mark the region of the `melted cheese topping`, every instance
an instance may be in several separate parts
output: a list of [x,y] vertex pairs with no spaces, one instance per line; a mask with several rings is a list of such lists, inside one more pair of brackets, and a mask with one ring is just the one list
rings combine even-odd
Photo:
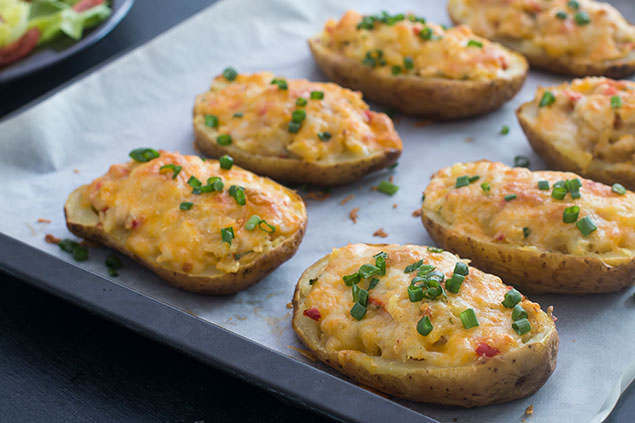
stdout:
[[[218,134],[230,134],[233,140],[231,144],[249,153],[286,158],[297,158],[307,161],[335,161],[366,156],[387,150],[403,148],[401,142],[387,114],[371,112],[359,93],[349,90],[332,83],[320,83],[303,80],[287,80],[288,89],[282,90],[270,82],[275,78],[271,73],[264,72],[248,75],[238,75],[234,81],[229,81],[222,76],[216,77],[210,91],[197,97],[194,110],[195,118],[203,121],[205,115],[218,116],[219,124],[216,128],[208,128],[210,135],[215,139]],[[306,118],[297,134],[289,132],[288,127],[293,111],[302,109],[306,112]],[[310,99],[311,91],[320,91],[324,93],[324,99]],[[295,103],[301,97],[307,100],[306,106],[299,106]],[[330,133],[330,139],[323,140],[317,135],[326,132]],[[242,117],[234,117],[235,113],[242,113]]]
[[[598,255],[604,260],[630,258],[635,256],[635,194],[631,192],[621,195],[612,192],[609,186],[582,178],[581,198],[573,200],[569,193],[562,201],[551,198],[552,187],[557,181],[578,178],[574,173],[543,171],[533,172],[524,168],[511,168],[496,162],[480,161],[470,163],[459,163],[436,172],[426,190],[423,209],[438,216],[454,230],[491,242],[518,246],[522,248],[576,255]],[[585,237],[574,223],[563,223],[563,209],[573,205],[580,206],[579,219],[588,215],[597,227],[595,231]],[[481,177],[478,181],[464,187],[455,188],[456,178],[465,175]],[[537,183],[541,180],[549,181],[550,191],[538,190]],[[489,192],[484,192],[480,185],[483,181],[489,183],[491,188]],[[516,198],[506,202],[504,196],[515,194]],[[529,227],[530,233],[526,238],[522,230]]]
[[[629,24],[619,12],[609,4],[586,0],[578,0],[579,10],[568,6],[568,0],[462,0],[466,13],[459,18],[477,33],[488,38],[527,41],[540,48],[549,56],[556,57],[582,58],[589,61],[600,61],[624,58],[631,54],[635,45],[635,27]],[[591,22],[581,25],[576,19],[576,13],[587,14]]]
[[[635,83],[631,81],[616,81],[605,78],[593,78],[576,79],[558,86],[539,89],[533,102],[538,109],[533,123],[546,138],[552,141],[585,169],[589,167],[593,158],[612,163],[621,163],[625,166],[635,166]],[[556,98],[556,102],[547,107],[539,107],[539,103],[545,91],[550,91]],[[617,95],[622,105],[613,108],[611,102]]]
[[[525,299],[520,303],[528,314],[532,331],[520,337],[512,328],[511,310],[501,304],[508,289],[499,278],[471,267],[458,294],[447,292],[447,298],[439,297],[435,300],[409,301],[407,289],[416,272],[404,274],[405,267],[419,260],[434,266],[450,278],[458,258],[450,253],[431,253],[424,247],[409,245],[393,245],[375,246],[363,244],[354,244],[338,249],[334,249],[328,258],[328,263],[305,297],[304,305],[307,309],[317,308],[320,313],[319,325],[322,332],[321,340],[328,351],[356,350],[370,355],[403,362],[415,360],[425,365],[445,367],[462,365],[476,361],[479,357],[475,351],[483,343],[504,353],[538,336],[544,329],[539,314],[544,314],[538,305]],[[369,303],[366,314],[359,322],[350,315],[353,304],[352,289],[343,282],[342,277],[356,272],[362,264],[375,264],[373,256],[381,251],[387,252],[386,273],[375,287],[369,291]],[[476,314],[480,326],[469,329],[464,328],[460,319],[460,313],[471,307]],[[427,336],[420,335],[416,328],[418,321],[424,316],[428,316],[434,328]],[[364,289],[368,288],[368,281],[364,280],[358,284]]]
[[[407,18],[392,25],[377,22],[372,30],[356,28],[363,16],[354,11],[348,11],[339,21],[331,20],[327,21],[321,39],[325,46],[359,62],[363,62],[367,54],[381,50],[385,64],[376,66],[376,71],[390,75],[393,66],[400,66],[405,73],[423,77],[436,77],[463,80],[475,80],[492,79],[504,74],[511,61],[510,52],[499,45],[474,35],[468,27],[462,26],[447,29],[432,23],[413,22]],[[432,39],[425,40],[419,34],[426,27],[433,32]],[[404,68],[404,57],[413,59],[413,68],[409,70]],[[482,47],[468,46],[470,40],[481,43]]]
[[[160,157],[145,163],[130,162],[112,165],[107,173],[83,188],[82,207],[90,207],[98,213],[101,229],[124,242],[127,249],[140,257],[154,260],[163,267],[191,274],[212,274],[220,272],[236,272],[240,266],[254,259],[256,255],[272,249],[301,228],[305,219],[305,204],[296,198],[291,191],[276,183],[234,166],[229,170],[220,169],[218,161],[160,151]],[[187,182],[192,175],[205,184],[209,177],[218,176],[224,181],[223,193],[214,192],[195,195]],[[259,230],[247,231],[244,223],[253,215],[258,215],[276,228],[274,234]],[[246,204],[241,207],[227,191],[232,184],[245,187]],[[221,238],[221,228],[233,227],[235,237],[230,245]],[[174,180],[172,170],[159,171],[162,165],[173,164],[183,167]],[[190,210],[180,210],[181,201],[194,203]]]

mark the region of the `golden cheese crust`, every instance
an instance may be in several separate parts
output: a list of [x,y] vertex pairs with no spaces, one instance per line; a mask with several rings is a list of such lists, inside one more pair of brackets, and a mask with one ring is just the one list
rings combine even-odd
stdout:
[[[476,265],[522,287],[524,291],[575,293],[610,292],[633,284],[635,275],[635,194],[628,192],[622,195],[614,192],[610,186],[580,178],[572,173],[541,171],[532,172],[524,168],[510,168],[500,163],[485,161],[460,163],[437,172],[426,189],[422,212],[422,219],[432,238],[442,246],[472,259]],[[582,186],[565,193],[562,199],[554,198],[554,188],[561,184],[573,186],[576,179]],[[540,190],[539,181],[549,186]],[[575,198],[573,191],[578,191],[580,198]],[[567,223],[564,215],[568,209]]]
[[[228,153],[240,164],[252,170],[281,180],[328,185],[346,183],[366,173],[389,165],[399,157],[403,145],[387,115],[370,111],[360,94],[333,84],[277,78],[271,73],[263,72],[249,75],[237,74],[231,81],[222,75],[216,77],[209,91],[198,96],[194,108],[194,125],[197,147],[206,154],[215,157]],[[231,141],[219,141],[219,137],[231,136]]]
[[609,4],[590,0],[582,0],[571,2],[562,0],[450,0],[448,6],[451,18],[455,23],[469,25],[475,33],[500,43],[525,55],[532,66],[573,76],[602,75],[617,78],[624,77],[635,72],[635,27],[629,24],[619,12]]
[[473,34],[470,29],[464,26],[447,29],[412,15],[378,16],[363,16],[354,11],[348,11],[339,21],[328,20],[322,33],[310,39],[309,44],[314,57],[323,72],[331,79],[345,86],[362,91],[367,98],[392,107],[403,112],[441,119],[452,119],[484,113],[498,107],[513,96],[521,87],[527,72],[527,63],[523,57]]
[[[521,335],[512,328],[512,309],[501,304],[510,289],[496,277],[467,266],[469,271],[456,294],[446,288],[458,262],[463,263],[457,256],[415,245],[381,245],[353,244],[336,249],[307,270],[298,283],[294,297],[294,328],[302,340],[322,360],[355,380],[394,395],[419,401],[470,406],[506,401],[526,395],[538,389],[554,369],[557,346],[557,334],[553,320],[535,303],[523,298],[519,304],[526,312],[532,330]],[[363,278],[355,285],[368,291],[366,314],[358,321],[351,310],[355,304],[352,289],[343,278],[356,272],[361,266],[376,263],[377,254],[385,253],[385,274],[376,276],[378,282]],[[422,274],[423,269],[444,275],[444,293],[434,298],[411,298],[408,291],[414,276]],[[479,326],[466,328],[462,321],[461,313],[468,309],[474,310]],[[433,328],[424,336],[418,329],[418,321],[428,318]],[[522,356],[526,367],[505,375]],[[406,273],[409,267],[418,266],[417,270]],[[533,374],[526,383],[530,367]],[[523,379],[516,387],[517,378]]]
[[129,255],[149,267],[169,282],[188,290],[209,293],[229,293],[238,291],[255,282],[293,255],[301,240],[306,223],[306,210],[302,199],[294,192],[268,179],[257,176],[236,166],[223,170],[217,161],[162,151],[158,157],[146,162],[132,162],[112,165],[107,173],[73,192],[64,207],[69,229],[77,235],[100,241]]
[[[620,183],[632,189],[635,185],[635,83],[626,80],[618,81],[600,77],[581,78],[556,86],[539,88],[534,99],[522,105],[517,111],[517,117],[533,148],[546,162],[552,168],[570,171],[609,184]],[[550,95],[555,99],[552,104],[544,105],[543,98]]]

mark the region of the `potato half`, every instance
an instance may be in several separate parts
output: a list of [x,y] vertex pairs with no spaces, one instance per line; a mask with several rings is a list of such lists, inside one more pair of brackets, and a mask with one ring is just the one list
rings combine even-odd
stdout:
[[536,153],[540,155],[550,168],[574,172],[586,177],[608,184],[620,183],[631,189],[635,189],[635,83],[631,81],[617,81],[600,77],[587,77],[557,86],[539,88],[534,99],[520,106],[516,113],[519,122]]
[[454,24],[468,24],[475,33],[500,43],[524,55],[533,67],[571,76],[598,76],[602,75],[614,78],[623,78],[635,72],[635,28],[610,4],[588,0],[579,0],[573,3],[566,0],[538,0],[530,3],[519,1],[487,0],[449,0],[448,5],[449,14]]
[[[555,368],[559,338],[552,316],[541,310],[539,305],[521,297],[516,291],[518,304],[516,313],[502,304],[510,288],[497,277],[468,266],[460,258],[449,253],[412,245],[352,244],[332,251],[307,269],[298,281],[293,300],[293,327],[299,337],[318,359],[359,383],[398,397],[416,401],[472,407],[509,401],[532,394],[544,384]],[[467,274],[457,288],[454,282],[456,271]],[[386,271],[382,274],[378,257],[384,256]],[[526,321],[518,322],[521,309],[527,314]],[[526,328],[518,331],[513,326],[513,322]],[[430,281],[444,280],[439,286]]]
[[[483,114],[498,108],[516,94],[524,82],[528,69],[527,61],[521,56],[475,35],[465,26],[447,29],[435,24],[427,23],[414,15],[400,15],[396,17],[362,16],[356,12],[348,11],[339,22],[329,19],[322,33],[309,39],[309,45],[316,63],[328,78],[343,86],[362,91],[366,98],[405,113],[436,119],[456,119]],[[393,22],[388,20],[400,18]]]
[[131,257],[173,285],[188,291],[207,294],[231,294],[246,288],[258,281],[294,255],[303,237],[307,219],[304,202],[296,193],[276,183],[235,166],[222,170],[218,161],[160,151],[157,157],[145,162],[130,162],[111,166],[108,172],[88,185],[83,185],[71,193],[64,206],[67,226],[74,235],[101,243]]
[[612,292],[632,285],[635,281],[635,194],[629,191],[622,194],[613,191],[610,186],[581,178],[572,173],[545,171],[532,172],[524,168],[510,168],[500,163],[485,161],[460,163],[436,172],[426,190],[422,210],[422,220],[432,239],[444,248],[471,259],[476,266],[497,275],[526,292],[577,294]]
[[194,109],[194,129],[197,147],[207,156],[218,157],[228,154],[239,164],[259,174],[266,175],[280,181],[326,186],[347,184],[370,172],[384,168],[396,162],[402,152],[402,143],[388,115],[370,111],[360,94],[332,84],[277,78],[271,73],[264,72],[250,75],[230,74],[216,77],[209,91],[197,97]]

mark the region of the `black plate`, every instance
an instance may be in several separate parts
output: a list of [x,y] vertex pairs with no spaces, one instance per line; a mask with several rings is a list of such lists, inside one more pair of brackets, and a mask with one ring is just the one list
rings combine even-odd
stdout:
[[4,83],[23,76],[61,61],[72,55],[97,42],[113,30],[116,26],[127,14],[135,0],[111,0],[111,7],[114,13],[105,21],[85,33],[81,40],[77,41],[72,40],[65,37],[60,37],[34,50],[31,54],[15,63],[5,68],[0,68],[0,83]]

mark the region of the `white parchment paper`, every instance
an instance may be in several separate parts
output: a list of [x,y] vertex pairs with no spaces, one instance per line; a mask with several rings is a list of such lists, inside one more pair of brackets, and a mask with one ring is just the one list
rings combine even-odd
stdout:
[[[92,248],[90,261],[78,264],[56,246],[44,243],[45,233],[68,237],[63,221],[62,205],[70,191],[104,173],[110,164],[126,161],[129,150],[143,145],[194,154],[191,112],[195,95],[207,89],[214,75],[230,64],[242,72],[269,70],[283,77],[324,80],[311,59],[305,39],[319,31],[327,17],[339,16],[350,7],[370,14],[389,7],[393,13],[411,11],[437,22],[450,24],[442,1],[402,1],[398,6],[375,0],[301,2],[290,0],[227,0],[217,4],[20,115],[0,124],[0,231],[107,278],[104,249]],[[421,193],[433,171],[456,162],[486,158],[511,164],[515,155],[529,156],[534,169],[545,168],[527,142],[512,113],[520,103],[531,98],[538,84],[559,83],[563,78],[533,72],[520,93],[500,110],[478,119],[418,126],[414,119],[400,118],[396,126],[404,142],[404,152],[399,165],[392,173],[401,190],[392,198],[369,189],[388,176],[387,171],[374,174],[355,184],[334,190],[326,201],[308,200],[309,222],[307,234],[296,256],[254,287],[231,297],[214,298],[190,294],[168,286],[147,270],[127,260],[119,278],[112,281],[165,302],[297,359],[305,359],[291,347],[301,347],[290,326],[289,302],[298,277],[305,268],[334,247],[356,242],[432,243],[418,219],[410,214],[420,206]],[[557,369],[542,389],[533,396],[506,404],[469,410],[403,402],[416,410],[445,422],[456,418],[461,422],[520,422],[526,407],[533,404],[534,412],[527,422],[601,422],[635,375],[635,304],[632,288],[620,293],[582,297],[562,296],[541,296],[533,298],[543,306],[554,305],[561,342]],[[348,214],[355,206],[360,208],[357,225],[348,219]],[[380,227],[390,235],[385,240],[371,236]],[[353,192],[356,198],[342,206],[338,202]],[[506,137],[498,133],[504,123],[512,129]],[[35,223],[39,217],[53,220],[51,224]]]

